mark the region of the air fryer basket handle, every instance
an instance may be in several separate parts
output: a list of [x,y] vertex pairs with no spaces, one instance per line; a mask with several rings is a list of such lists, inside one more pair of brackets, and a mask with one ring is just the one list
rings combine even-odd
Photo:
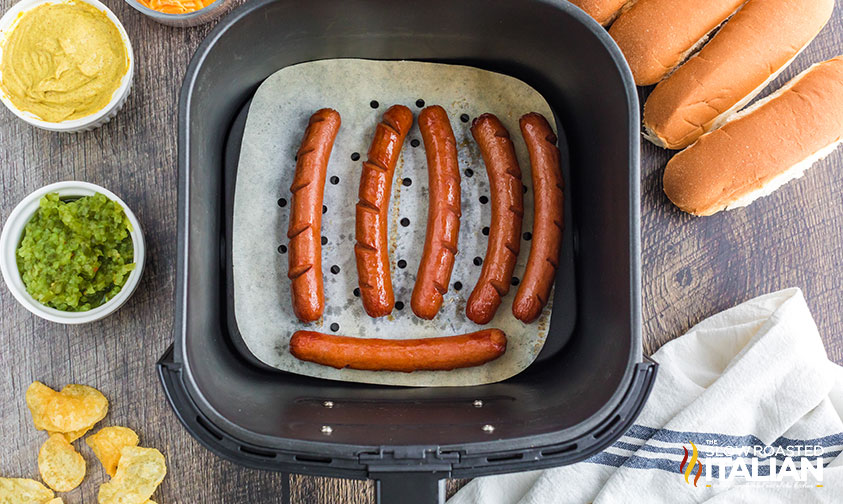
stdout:
[[396,472],[394,473],[383,473],[372,475],[375,481],[376,504],[445,504],[445,475],[435,472]]

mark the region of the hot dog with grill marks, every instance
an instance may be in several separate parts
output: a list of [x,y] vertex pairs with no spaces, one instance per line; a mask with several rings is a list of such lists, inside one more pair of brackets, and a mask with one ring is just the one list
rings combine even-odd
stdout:
[[530,323],[538,318],[547,302],[554,282],[560,256],[564,219],[563,210],[564,194],[564,184],[561,171],[559,150],[556,144],[558,140],[547,120],[539,113],[530,113],[520,118],[520,127],[529,152],[534,194],[534,219],[530,254],[524,276],[514,299],[512,309],[514,316],[525,323]]
[[341,122],[340,114],[334,110],[325,108],[318,111],[311,116],[297,155],[295,174],[290,190],[292,194],[288,231],[288,276],[291,281],[292,304],[295,315],[303,322],[310,322],[320,319],[324,310],[324,297],[321,258],[321,226],[324,189],[328,163]]
[[405,138],[413,124],[413,114],[406,106],[394,105],[385,112],[381,122],[377,125],[373,140],[368,153],[368,159],[363,163],[359,189],[359,200],[356,206],[356,236],[355,253],[361,299],[365,310],[372,317],[380,317],[390,314],[395,304],[394,292],[392,287],[388,249],[388,223],[389,203],[394,172]]
[[429,202],[426,239],[411,300],[412,311],[420,318],[431,319],[437,314],[443,303],[443,295],[447,292],[457,250],[461,211],[460,188],[460,176],[457,156],[456,141],[446,111],[441,107],[437,105],[423,108],[418,120],[427,158],[429,186]]
[[505,353],[507,341],[504,333],[497,329],[485,329],[477,332],[456,336],[403,340],[367,339],[333,335],[310,331],[296,331],[290,342],[290,352],[299,359],[340,369],[345,368],[374,371],[397,371],[401,372],[449,370],[482,365],[499,357]]
[[492,217],[486,255],[479,279],[468,300],[465,313],[469,319],[478,324],[487,324],[492,320],[504,296],[508,293],[520,248],[522,222],[524,210],[521,171],[509,133],[497,117],[491,114],[483,114],[472,122],[471,132],[479,147],[490,182]]

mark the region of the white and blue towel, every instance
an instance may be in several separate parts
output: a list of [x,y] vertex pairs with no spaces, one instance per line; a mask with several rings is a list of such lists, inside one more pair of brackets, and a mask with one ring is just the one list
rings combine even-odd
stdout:
[[701,322],[681,337],[663,346],[653,357],[661,365],[651,397],[634,426],[610,448],[581,463],[555,469],[475,479],[455,495],[448,504],[651,503],[843,503],[843,379],[843,368],[829,361],[800,289],[788,289],[754,299]]

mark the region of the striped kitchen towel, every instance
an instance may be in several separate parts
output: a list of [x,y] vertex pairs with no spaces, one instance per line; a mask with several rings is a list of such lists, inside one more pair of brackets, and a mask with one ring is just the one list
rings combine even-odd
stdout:
[[475,479],[458,492],[448,504],[643,503],[843,503],[843,368],[830,362],[800,289],[788,289],[753,299],[701,322],[683,336],[666,344],[652,356],[661,365],[652,394],[635,424],[615,445],[583,462],[555,469]]

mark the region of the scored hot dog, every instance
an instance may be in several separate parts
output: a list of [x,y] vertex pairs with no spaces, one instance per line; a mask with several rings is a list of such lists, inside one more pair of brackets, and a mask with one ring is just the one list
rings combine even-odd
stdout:
[[520,127],[529,152],[534,195],[534,218],[531,249],[525,273],[512,305],[512,310],[515,317],[525,323],[530,323],[538,318],[547,302],[554,282],[560,256],[564,218],[564,183],[561,171],[559,150],[556,144],[558,140],[546,119],[538,113],[530,113],[520,118]]
[[497,329],[488,329],[456,336],[402,340],[367,339],[333,335],[310,331],[296,331],[290,342],[290,352],[299,359],[340,369],[345,368],[374,371],[397,371],[401,372],[449,370],[482,365],[499,357],[505,353],[507,341],[504,333]]
[[390,314],[395,304],[394,293],[392,286],[388,248],[388,214],[393,175],[404,141],[413,123],[413,114],[406,106],[394,105],[385,112],[381,121],[377,126],[368,154],[368,160],[363,162],[359,190],[359,200],[356,206],[356,236],[355,253],[361,299],[365,310],[372,317],[380,317]]
[[288,276],[291,281],[292,304],[295,315],[303,322],[310,322],[320,319],[324,310],[324,299],[321,252],[321,226],[324,189],[328,163],[341,122],[340,114],[334,110],[325,108],[318,111],[311,116],[300,147],[297,153],[295,174],[290,190],[292,194],[287,236],[289,240],[288,253]]
[[483,114],[472,122],[471,132],[478,145],[485,164],[490,183],[492,217],[486,254],[480,276],[467,302],[466,313],[468,318],[478,324],[487,324],[492,320],[504,296],[508,293],[520,248],[522,221],[524,211],[521,171],[509,133],[497,117],[491,114]]
[[431,319],[437,314],[443,303],[443,295],[447,292],[457,250],[461,211],[460,188],[460,177],[455,138],[447,114],[441,106],[430,106],[422,110],[418,120],[427,158],[429,186],[429,202],[426,239],[411,300],[412,311],[420,318]]

